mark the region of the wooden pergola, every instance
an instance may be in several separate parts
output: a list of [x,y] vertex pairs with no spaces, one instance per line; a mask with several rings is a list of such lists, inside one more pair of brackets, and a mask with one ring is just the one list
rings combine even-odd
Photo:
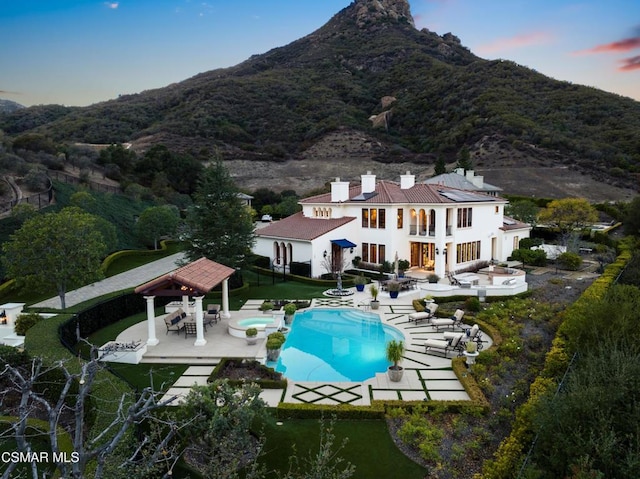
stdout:
[[156,332],[155,313],[155,296],[173,296],[182,298],[183,310],[187,313],[191,312],[189,308],[189,298],[193,297],[195,301],[194,311],[197,335],[194,346],[205,346],[203,319],[203,306],[202,302],[204,295],[222,282],[222,306],[221,317],[229,318],[228,278],[234,274],[234,269],[215,262],[203,257],[151,281],[135,288],[135,292],[143,295],[147,302],[148,337],[147,346],[156,346],[159,342]]

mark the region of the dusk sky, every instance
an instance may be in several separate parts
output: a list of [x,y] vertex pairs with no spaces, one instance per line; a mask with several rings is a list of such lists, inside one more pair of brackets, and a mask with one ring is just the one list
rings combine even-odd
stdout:
[[[251,56],[288,43],[312,32],[349,4],[351,0],[120,0],[108,2],[80,0],[1,0],[0,8],[0,97],[26,105],[57,103],[72,106],[82,106],[179,82],[201,72],[234,65]],[[418,28],[426,28],[441,35],[450,31],[475,54],[486,59],[509,59],[556,79],[594,87],[640,100],[640,1],[632,0],[410,0],[411,9]]]

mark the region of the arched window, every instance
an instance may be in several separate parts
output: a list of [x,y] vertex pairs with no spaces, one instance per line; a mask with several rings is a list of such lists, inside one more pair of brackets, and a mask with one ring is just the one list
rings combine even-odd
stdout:
[[292,245],[293,244],[289,243],[287,245],[287,256],[289,260],[288,263],[291,263],[292,261],[293,256],[292,251]]
[[280,264],[281,260],[280,248],[278,243],[276,242],[274,242],[273,247],[273,251],[274,263],[276,264]]
[[282,265],[285,266],[288,264],[287,251],[286,246],[284,242],[282,242],[280,246],[282,257]]
[[415,235],[417,234],[417,214],[415,209],[410,209],[410,234]]
[[425,236],[427,233],[427,217],[426,213],[424,209],[420,209],[419,212],[419,235]]

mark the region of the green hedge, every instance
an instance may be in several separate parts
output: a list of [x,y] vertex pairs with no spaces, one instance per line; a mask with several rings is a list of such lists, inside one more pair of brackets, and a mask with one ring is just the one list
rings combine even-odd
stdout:
[[622,246],[623,250],[615,262],[607,266],[602,276],[595,280],[589,288],[582,294],[578,300],[565,311],[564,319],[553,342],[550,350],[547,354],[543,370],[530,387],[529,399],[517,409],[511,433],[500,445],[494,455],[494,459],[486,461],[481,475],[481,479],[511,479],[517,476],[533,438],[532,421],[536,410],[540,401],[555,390],[561,377],[567,369],[570,358],[574,352],[570,344],[570,339],[567,335],[567,330],[582,319],[582,311],[595,301],[600,300],[622,271],[631,257],[628,246]]

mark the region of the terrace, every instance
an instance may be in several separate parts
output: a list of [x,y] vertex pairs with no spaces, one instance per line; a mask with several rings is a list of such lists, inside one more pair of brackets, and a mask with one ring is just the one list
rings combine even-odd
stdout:
[[[410,322],[408,315],[414,311],[412,301],[424,296],[424,291],[416,290],[401,292],[399,299],[390,299],[388,295],[383,293],[379,296],[380,308],[377,312],[384,324],[392,326],[403,332],[405,337],[406,351],[402,365],[406,371],[401,382],[390,382],[386,372],[378,373],[373,377],[362,382],[288,382],[286,390],[265,390],[262,397],[273,407],[281,402],[294,403],[370,405],[372,400],[399,400],[414,401],[437,400],[469,400],[469,396],[452,369],[451,359],[456,353],[443,357],[425,353],[424,341],[428,339],[444,339],[444,332],[435,330],[427,323]],[[239,311],[230,311],[231,317],[206,326],[204,334],[207,343],[197,347],[185,335],[170,331],[166,335],[158,334],[159,344],[148,346],[142,357],[141,363],[173,363],[188,364],[193,366],[167,391],[168,395],[185,396],[193,384],[204,384],[216,365],[225,357],[253,359],[263,363],[266,359],[266,339],[261,339],[254,345],[249,345],[244,338],[229,335],[229,325],[241,319],[272,316],[260,311],[262,300],[248,300]],[[368,310],[371,298],[368,292],[357,292],[347,298],[315,298],[310,307],[350,307]],[[119,334],[115,341],[125,345],[145,340],[148,327],[146,321],[142,321]],[[155,317],[157,330],[164,332],[165,328],[164,314]],[[491,346],[491,339],[485,334],[485,349]]]

